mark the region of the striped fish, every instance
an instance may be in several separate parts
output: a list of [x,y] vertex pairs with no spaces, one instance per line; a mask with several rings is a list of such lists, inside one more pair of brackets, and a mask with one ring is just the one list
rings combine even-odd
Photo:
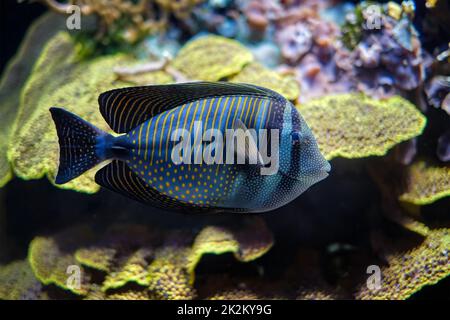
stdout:
[[[128,197],[162,209],[193,212],[262,212],[275,209],[293,200],[312,185],[325,178],[330,170],[330,165],[320,153],[315,138],[304,120],[292,104],[276,92],[255,85],[220,82],[196,82],[192,83],[122,88],[102,93],[98,99],[101,113],[116,135],[112,135],[102,131],[75,115],[61,108],[54,107],[50,109],[58,134],[60,149],[60,161],[55,183],[63,184],[77,177],[101,162],[110,161],[107,165],[97,171],[95,179],[98,184]],[[190,146],[178,154],[184,161],[174,161],[175,150],[180,147],[181,140]],[[191,133],[178,141],[174,139],[174,132]],[[204,160],[205,150],[209,150],[214,162]],[[213,133],[220,133],[224,139],[223,145],[216,144],[218,136]],[[240,133],[235,136],[227,136],[227,130]],[[244,138],[239,145],[239,134]]]

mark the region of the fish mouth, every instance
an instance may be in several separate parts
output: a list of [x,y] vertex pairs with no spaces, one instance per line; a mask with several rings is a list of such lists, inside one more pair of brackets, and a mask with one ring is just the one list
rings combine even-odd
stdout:
[[281,171],[280,169],[281,174],[294,180],[300,180],[298,181],[305,179],[305,177],[313,178],[313,179],[317,180],[317,182],[322,180],[329,176],[329,172],[331,171],[331,166],[329,162],[324,163],[319,169],[312,170],[314,171],[304,173],[304,176],[299,177],[297,176],[293,176]]
[[322,166],[321,171],[326,171],[324,172],[329,173],[331,170],[331,166],[329,162],[328,161]]

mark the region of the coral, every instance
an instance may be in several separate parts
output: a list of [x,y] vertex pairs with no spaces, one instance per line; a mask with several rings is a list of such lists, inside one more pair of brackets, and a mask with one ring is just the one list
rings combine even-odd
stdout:
[[6,184],[12,176],[12,172],[6,154],[9,138],[18,109],[21,89],[31,71],[33,65],[40,53],[45,42],[57,32],[61,19],[52,14],[46,14],[35,22],[29,29],[15,57],[11,60],[6,68],[0,81],[0,119],[2,119],[2,124],[0,127],[0,187]]
[[385,155],[388,150],[398,143],[413,138],[421,133],[427,120],[412,104],[400,97],[395,97],[382,101],[375,100],[360,94],[344,94],[342,95],[333,95],[313,100],[298,107],[299,110],[313,131],[323,154],[328,160],[335,157],[354,158]]
[[[157,299],[192,299],[197,296],[193,286],[195,268],[204,254],[222,254],[226,252],[233,252],[238,260],[243,262],[252,261],[267,252],[273,244],[271,234],[262,220],[248,218],[239,227],[227,226],[206,226],[199,233],[189,229],[180,229],[162,232],[152,228],[135,225],[123,225],[111,226],[103,233],[94,235],[91,228],[82,226],[72,228],[50,237],[37,236],[30,244],[28,260],[35,275],[43,285],[53,284],[88,299],[148,298]],[[66,268],[72,265],[79,266],[81,273],[81,286],[77,288],[67,283],[69,275]],[[93,281],[93,269],[105,275],[100,285]],[[129,284],[135,284],[139,289],[129,289]]]
[[0,267],[0,300],[28,300],[45,299],[46,297],[41,291],[42,285],[35,277],[31,268],[27,261],[16,261]]
[[192,250],[189,256],[187,270],[193,275],[195,267],[203,255],[207,253],[212,254],[221,254],[227,252],[233,252],[238,260],[246,262],[253,260],[265,254],[272,247],[273,241],[271,233],[267,228],[263,220],[257,219],[248,219],[243,221],[243,226],[239,228],[223,228],[212,226],[204,228],[197,236],[192,246]]
[[298,23],[293,25],[290,25],[278,32],[278,42],[280,43],[282,56],[290,63],[295,63],[307,53],[311,49],[313,40],[312,39],[312,34],[307,26],[303,23]]
[[233,290],[225,291],[217,293],[212,296],[207,298],[207,299],[212,300],[258,300],[263,298],[259,296],[259,295],[251,291],[247,290],[241,290],[237,289]]
[[115,257],[116,251],[115,249],[99,247],[90,247],[78,249],[75,253],[75,259],[81,264],[91,268],[106,272],[110,272],[112,267],[112,263]]
[[432,166],[423,161],[417,161],[407,169],[406,186],[404,191],[399,198],[402,201],[418,205],[424,205],[432,203],[439,199],[446,197],[450,195],[450,167],[446,166]]
[[450,161],[450,130],[447,130],[446,132],[439,137],[437,150],[436,152],[438,157],[441,161],[446,162]]
[[365,283],[357,291],[355,295],[356,299],[393,299],[391,300],[406,299],[425,286],[434,284],[446,277],[450,274],[449,252],[450,252],[450,229],[435,229],[429,231],[424,241],[415,247],[405,252],[396,252],[388,254],[386,258],[388,266],[381,268],[382,279],[381,288],[370,290]]
[[190,16],[191,12],[195,6],[196,6],[200,4],[205,1],[203,0],[183,0],[179,1],[163,0],[155,0],[156,3],[160,5],[162,9],[168,12],[170,12],[177,18],[181,20],[186,19]]
[[[82,62],[75,60],[74,46],[67,33],[58,33],[45,47],[33,70],[31,75],[22,91],[20,107],[9,146],[8,157],[11,163],[15,174],[24,179],[37,179],[46,175],[53,183],[58,164],[58,141],[48,108],[52,106],[60,106],[78,114],[103,130],[111,131],[96,107],[98,95],[102,92],[114,88],[127,86],[126,82],[118,81],[113,70],[118,65],[136,63],[132,59],[120,54],[101,57]],[[98,191],[99,187],[93,180],[94,169],[86,174],[66,184],[59,186],[62,188],[91,193]],[[167,77],[155,76],[154,81],[168,81]]]
[[[425,80],[424,69],[430,65],[430,57],[422,50],[418,35],[412,24],[414,12],[414,4],[408,1],[404,1],[401,8],[397,8],[395,4],[388,4],[383,7],[370,5],[370,3],[365,3],[358,6],[348,22],[356,28],[360,34],[357,41],[351,45],[351,51],[347,52],[343,50],[338,53],[336,57],[338,65],[342,68],[350,70],[351,77],[356,81],[356,88],[376,97],[387,97],[418,88]],[[379,11],[379,20],[374,20],[374,11]],[[342,31],[345,33],[345,26]]]
[[[93,236],[89,228],[73,228],[67,233],[61,233],[54,237],[44,237],[40,236],[33,239],[29,247],[28,260],[35,276],[45,285],[54,284],[61,288],[72,292],[78,295],[85,295],[88,291],[90,278],[85,269],[76,260],[73,253],[77,245],[89,240]],[[71,271],[69,268],[75,266],[80,272],[80,280],[79,284],[73,284],[70,280]]]
[[120,267],[114,271],[110,270],[103,284],[102,289],[104,291],[117,288],[124,286],[127,282],[135,282],[141,285],[148,285],[148,279],[147,281],[148,272],[147,270],[148,264],[147,260],[151,257],[149,249],[145,248],[141,248],[136,251],[126,258],[126,261],[122,262]]
[[[60,14],[65,15],[73,12],[70,8],[73,4],[78,5],[80,9],[80,13],[85,16],[92,15],[96,17],[98,26],[93,30],[93,34],[89,34],[85,40],[89,38],[95,41],[94,46],[101,46],[105,47],[118,46],[122,47],[126,44],[133,44],[142,40],[145,36],[155,33],[162,32],[168,28],[170,17],[182,20],[188,18],[193,8],[204,0],[187,0],[179,1],[157,0],[140,0],[136,1],[126,0],[112,0],[107,2],[94,0],[77,0],[70,3],[62,3],[55,0],[39,0],[52,10]],[[90,46],[85,44],[83,50],[87,50],[87,54],[92,54]],[[84,38],[78,37],[78,41]]]
[[[307,1],[300,6],[296,2],[268,5],[269,1],[247,7],[250,13],[268,25],[265,29],[273,28],[273,40],[279,45],[286,69],[294,74],[303,91],[299,99],[301,103],[331,93],[343,93],[361,91],[374,97],[385,98],[419,88],[425,80],[425,71],[431,63],[431,58],[422,48],[416,32],[412,24],[414,9],[409,1],[400,6],[391,3],[384,5],[375,5],[369,2],[365,2],[357,6],[347,17],[347,21],[341,28],[334,22],[324,18],[319,11],[324,8],[324,3]],[[371,12],[376,9],[380,11],[380,19],[374,21]]]
[[237,82],[248,83],[266,87],[275,91],[283,95],[286,99],[291,100],[296,100],[300,93],[298,84],[292,77],[288,76],[283,76],[271,70],[266,68],[258,63],[254,62],[245,66],[241,72],[229,80],[231,82]]
[[184,46],[170,65],[193,80],[198,80],[215,81],[237,74],[245,65],[253,60],[252,53],[236,41],[217,36],[206,36],[193,40]]

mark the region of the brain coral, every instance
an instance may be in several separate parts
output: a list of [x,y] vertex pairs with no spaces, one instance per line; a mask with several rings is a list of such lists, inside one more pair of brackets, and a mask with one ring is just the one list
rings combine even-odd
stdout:
[[408,167],[406,187],[403,194],[401,194],[399,199],[402,201],[418,205],[424,205],[432,203],[437,200],[446,197],[450,195],[450,166],[432,166],[428,165],[423,161],[417,161]]
[[248,63],[254,59],[252,53],[238,42],[233,40],[218,36],[205,36],[200,38],[193,40],[183,47],[171,64],[175,68],[183,73],[189,78],[195,80],[216,81],[236,74]]
[[394,97],[381,101],[375,100],[360,94],[341,94],[328,96],[310,101],[298,108],[316,136],[320,149],[328,160],[335,157],[358,158],[370,156],[384,156],[388,150],[398,143],[413,138],[421,133],[426,123],[426,119],[411,103],[400,97]]
[[237,82],[248,83],[266,87],[275,91],[283,95],[286,99],[291,100],[296,100],[300,93],[298,84],[294,78],[287,76],[283,76],[265,67],[258,63],[254,62],[245,66],[241,72],[229,80],[231,82]]

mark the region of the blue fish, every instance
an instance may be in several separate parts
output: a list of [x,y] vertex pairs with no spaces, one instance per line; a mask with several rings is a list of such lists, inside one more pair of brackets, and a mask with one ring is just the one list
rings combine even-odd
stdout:
[[60,162],[55,184],[63,184],[79,176],[89,169],[104,161],[110,162],[96,172],[95,180],[99,185],[149,205],[169,210],[193,212],[262,212],[272,210],[287,204],[314,184],[328,176],[330,165],[321,154],[311,130],[294,106],[278,93],[259,86],[221,82],[195,82],[191,83],[122,88],[102,93],[98,98],[101,114],[117,136],[107,133],[62,108],[52,107],[50,111],[56,126],[60,148]]

